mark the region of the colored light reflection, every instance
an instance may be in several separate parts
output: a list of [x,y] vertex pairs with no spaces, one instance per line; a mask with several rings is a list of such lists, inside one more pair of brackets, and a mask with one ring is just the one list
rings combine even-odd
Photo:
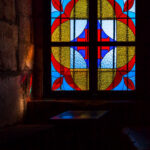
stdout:
[[109,111],[67,111],[51,118],[49,118],[53,120],[66,119],[98,119],[107,113]]

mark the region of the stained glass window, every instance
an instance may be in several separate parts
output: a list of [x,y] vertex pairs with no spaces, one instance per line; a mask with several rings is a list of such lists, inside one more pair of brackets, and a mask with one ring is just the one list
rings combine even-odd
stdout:
[[84,42],[88,41],[89,34],[88,33],[89,28],[88,21],[89,16],[88,13],[88,0],[52,0],[51,3],[51,41],[56,42]]
[[120,42],[124,42],[135,41],[135,25],[136,21],[135,14],[135,0],[97,0],[98,4],[98,13],[97,11],[98,21],[97,25],[98,27],[98,41],[107,41],[111,42],[115,41]]
[[[51,84],[52,90],[64,91],[68,91],[79,90],[85,91],[89,90],[89,47],[87,46],[76,46],[72,45],[72,46],[55,47],[51,47]],[[52,0],[51,3],[51,41],[54,42],[88,42],[89,40],[89,22],[88,17],[89,19],[88,11],[89,7],[88,6],[88,0]]]
[[135,47],[133,46],[99,46],[98,49],[98,90],[124,90],[122,91],[129,90],[134,90],[135,88]]
[[[93,82],[97,81],[95,85],[97,85],[97,91],[128,91],[136,89],[136,82],[135,84],[136,77],[135,54],[136,50],[135,45],[136,23],[136,18],[135,14],[136,8],[136,4],[135,0],[97,0],[97,32],[95,36],[97,36],[97,40],[95,43],[91,43],[89,33],[91,31],[90,23],[92,15],[89,14],[91,8],[89,0],[51,0],[51,8],[50,6],[51,14],[51,36],[50,40],[51,45],[50,49],[51,57],[51,91],[87,91],[91,90],[90,81],[94,78],[90,76],[90,72],[93,71],[91,66],[93,59],[90,59],[94,56],[88,54],[92,51],[93,55],[97,54],[97,68],[95,77],[98,79],[93,81]],[[97,49],[92,49],[92,44],[96,44]]]
[[[110,46],[98,46],[98,55],[97,53],[98,59],[98,90],[121,90],[125,91],[130,90],[135,90],[135,47],[133,46],[116,46],[112,46],[110,43]],[[97,14],[98,18],[97,25],[97,33],[98,41],[101,42],[126,42],[126,44],[129,42],[135,42],[135,30],[136,26],[135,24],[136,20],[135,15],[135,0],[98,0],[98,10]]]
[[52,47],[52,53],[51,58],[52,62],[51,66],[51,72],[52,86],[52,90],[65,90],[69,91],[76,90],[82,90],[84,91],[89,90],[89,51],[88,47],[84,46],[73,46],[69,47]]

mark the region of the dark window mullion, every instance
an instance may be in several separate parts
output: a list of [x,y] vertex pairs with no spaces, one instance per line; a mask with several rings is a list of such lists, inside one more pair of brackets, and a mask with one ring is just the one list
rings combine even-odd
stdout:
[[90,71],[90,77],[89,75],[90,81],[90,90],[92,93],[92,94],[96,92],[97,90],[97,0],[89,0],[89,43],[90,41],[89,46],[89,55],[90,69],[89,67]]
[[97,46],[136,46],[136,43],[134,42],[97,42]]
[[[94,42],[96,46],[136,46],[136,42]],[[89,46],[89,42],[51,42],[50,45],[53,46]]]
[[51,42],[50,45],[53,46],[89,46],[89,42]]

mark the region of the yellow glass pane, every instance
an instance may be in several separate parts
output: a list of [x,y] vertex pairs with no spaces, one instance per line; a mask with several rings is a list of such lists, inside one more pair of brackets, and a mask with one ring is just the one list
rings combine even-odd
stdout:
[[87,19],[89,15],[87,14],[89,13],[88,9],[89,11],[88,0],[78,0],[75,5],[76,6],[72,9],[71,13],[70,18],[75,18],[73,17],[78,18]]
[[98,69],[98,90],[105,90],[110,86],[113,81],[115,74],[115,69]]
[[114,10],[112,6],[108,1],[109,0],[97,0],[98,5],[97,6],[98,11],[97,12],[98,19],[108,18],[111,19],[109,18],[114,18]]
[[89,73],[88,69],[70,69],[72,70],[71,73],[73,79],[76,85],[78,85],[78,86],[82,91],[89,90]]

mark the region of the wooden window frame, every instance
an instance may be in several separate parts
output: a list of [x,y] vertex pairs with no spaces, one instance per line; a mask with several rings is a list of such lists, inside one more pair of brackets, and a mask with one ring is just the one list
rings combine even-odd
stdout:
[[[89,0],[90,4],[89,4],[92,9],[89,9],[89,21],[90,25],[89,29],[90,35],[90,40],[92,40],[88,43],[81,43],[76,45],[82,45],[92,47],[97,49],[97,46],[103,45],[107,45],[130,46],[132,45],[136,47],[136,90],[134,91],[97,91],[94,89],[98,86],[95,86],[96,81],[92,82],[94,80],[96,80],[97,73],[96,70],[89,73],[93,77],[95,77],[91,80],[90,78],[90,84],[94,92],[90,90],[91,91],[51,91],[50,69],[50,55],[49,51],[51,46],[69,46],[73,44],[74,43],[69,42],[53,43],[48,42],[50,41],[50,29],[50,0],[46,0],[43,5],[44,11],[43,16],[44,20],[43,31],[44,29],[43,36],[43,69],[44,67],[43,76],[43,85],[42,89],[43,91],[42,98],[45,99],[83,99],[88,100],[86,99],[107,100],[136,100],[141,98],[143,93],[145,93],[145,90],[148,86],[144,87],[143,89],[143,85],[145,86],[145,82],[143,83],[144,78],[140,79],[143,77],[143,71],[142,73],[141,70],[142,67],[140,63],[141,60],[141,55],[140,50],[142,46],[141,43],[141,38],[139,38],[140,33],[142,33],[138,30],[142,25],[141,20],[143,20],[142,16],[141,16],[137,10],[140,10],[140,5],[137,0],[136,3],[136,43],[132,42],[124,43],[126,42],[97,42],[97,9],[96,0],[90,1]],[[97,55],[96,52],[93,56],[90,66],[96,66],[93,68],[96,68]],[[92,13],[92,17],[90,17],[91,15],[91,11]],[[143,62],[145,58],[142,58]],[[95,14],[94,16],[93,18],[93,14]],[[146,93],[144,97],[147,95]]]

